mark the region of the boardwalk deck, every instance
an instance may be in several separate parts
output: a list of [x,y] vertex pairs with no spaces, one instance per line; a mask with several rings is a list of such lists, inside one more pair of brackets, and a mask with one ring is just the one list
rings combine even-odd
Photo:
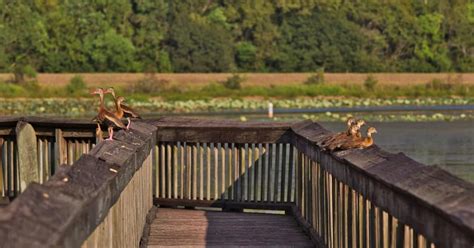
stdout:
[[148,241],[148,247],[176,246],[213,246],[217,247],[228,246],[256,246],[260,247],[264,246],[297,247],[314,247],[309,239],[291,216],[270,214],[243,213],[223,212],[196,210],[174,209],[158,208],[155,220],[151,223],[150,235]]

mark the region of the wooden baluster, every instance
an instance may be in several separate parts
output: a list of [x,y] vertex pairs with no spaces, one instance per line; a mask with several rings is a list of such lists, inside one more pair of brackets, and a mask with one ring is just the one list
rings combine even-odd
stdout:
[[291,145],[289,147],[289,160],[288,175],[287,194],[287,201],[290,202],[294,202],[294,189],[293,185],[294,181],[294,166],[295,162],[294,153],[295,148]]
[[174,143],[176,144],[173,144],[171,148],[172,148],[173,159],[171,160],[173,161],[172,165],[173,183],[173,198],[176,199],[178,198],[178,161],[179,163],[178,157],[179,159],[178,152],[178,143]]
[[287,164],[287,158],[288,148],[287,144],[282,144],[282,148],[281,165],[280,193],[280,202],[287,202],[288,200],[289,199],[285,199],[287,194],[287,192],[285,192],[285,189],[288,188],[286,184],[287,183],[286,176],[286,171],[288,167]]

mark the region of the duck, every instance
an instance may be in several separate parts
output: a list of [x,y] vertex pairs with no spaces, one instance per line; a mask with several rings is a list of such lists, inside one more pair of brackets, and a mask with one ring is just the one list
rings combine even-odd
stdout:
[[92,92],[90,93],[94,95],[99,95],[99,102],[98,113],[96,117],[94,117],[93,121],[97,122],[98,127],[95,134],[99,133],[98,138],[102,137],[102,132],[100,128],[100,124],[104,124],[105,123],[108,127],[109,138],[105,140],[113,140],[113,135],[114,129],[113,131],[114,126],[124,129],[126,129],[126,127],[117,116],[116,114],[109,111],[105,108],[104,101],[104,95],[105,91],[101,88],[97,88]]
[[325,147],[334,142],[334,141],[347,136],[351,135],[352,130],[352,126],[356,124],[356,122],[355,118],[351,117],[349,117],[346,122],[347,128],[347,130],[343,132],[338,133],[325,138],[320,144],[323,147]]
[[326,144],[325,148],[327,148],[330,150],[332,150],[336,148],[348,140],[362,137],[360,130],[363,125],[365,125],[365,121],[362,119],[355,120],[355,118],[352,123],[351,127],[348,128],[347,133],[346,135],[342,135],[338,137],[337,137]]
[[360,138],[349,139],[345,142],[339,145],[337,148],[344,150],[356,148],[359,149],[367,148],[373,145],[374,144],[374,140],[372,136],[375,133],[377,133],[377,130],[373,127],[369,127],[367,131],[367,137],[364,138],[360,137]]
[[131,122],[130,118],[133,118],[142,119],[138,112],[123,103],[125,100],[125,98],[120,96],[117,97],[113,88],[111,87],[106,90],[106,93],[110,93],[114,98],[114,101],[116,109],[116,113],[117,117],[121,119],[121,118],[126,117],[128,122],[127,127],[126,125],[127,130],[129,129]]
[[356,126],[357,124],[358,129],[356,133],[354,135],[359,138],[363,137],[362,136],[361,132],[360,131],[361,127],[365,125],[365,121],[362,119],[360,119],[356,121],[355,124]]

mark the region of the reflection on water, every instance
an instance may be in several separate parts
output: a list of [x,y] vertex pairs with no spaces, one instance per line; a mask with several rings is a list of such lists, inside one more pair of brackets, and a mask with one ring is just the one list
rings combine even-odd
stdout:
[[[429,165],[435,164],[468,181],[474,182],[474,121],[460,121],[458,122],[385,122],[369,123],[368,125],[375,126],[378,132],[375,137],[377,145],[390,152],[402,152],[414,159],[422,163]],[[325,128],[334,131],[339,131],[344,128],[344,124],[331,122],[321,123]]]

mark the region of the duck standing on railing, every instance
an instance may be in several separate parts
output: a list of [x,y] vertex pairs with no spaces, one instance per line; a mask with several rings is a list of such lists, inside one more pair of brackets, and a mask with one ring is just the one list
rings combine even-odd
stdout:
[[96,131],[97,137],[100,139],[102,136],[102,131],[100,127],[100,124],[106,124],[108,127],[109,138],[106,140],[112,140],[113,138],[113,130],[114,126],[125,129],[127,128],[115,114],[109,111],[105,108],[104,101],[104,95],[105,91],[101,88],[97,88],[92,92],[90,93],[94,95],[99,95],[99,102],[98,113],[96,117],[94,117],[93,121],[97,122],[98,127]]
[[136,118],[141,119],[141,117],[138,113],[138,112],[123,103],[124,100],[125,102],[125,98],[120,96],[116,97],[114,89],[111,87],[106,90],[106,93],[110,93],[114,97],[114,101],[116,109],[116,116],[120,119],[124,117],[126,117],[128,121],[128,123],[126,127],[128,129],[130,126],[131,122],[130,118]]

